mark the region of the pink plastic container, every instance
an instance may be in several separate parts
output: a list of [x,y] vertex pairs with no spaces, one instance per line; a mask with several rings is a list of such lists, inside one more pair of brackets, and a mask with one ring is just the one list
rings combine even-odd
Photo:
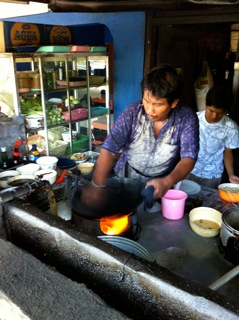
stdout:
[[162,208],[162,215],[166,218],[172,220],[176,220],[180,219],[184,216],[185,202],[187,198],[187,194],[183,191],[174,189],[171,189],[167,191],[167,192],[161,200]]
[[[71,111],[71,114],[72,120],[76,120],[86,118],[88,117],[88,109],[81,108],[77,108],[77,109]],[[65,122],[69,122],[70,120],[70,116],[68,112],[62,112],[62,113],[64,116],[64,120]]]

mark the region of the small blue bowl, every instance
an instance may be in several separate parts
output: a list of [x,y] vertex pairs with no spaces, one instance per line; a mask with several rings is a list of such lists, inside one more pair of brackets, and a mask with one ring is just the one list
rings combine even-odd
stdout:
[[76,162],[74,160],[67,158],[58,158],[57,167],[64,170],[65,169],[72,169],[76,166]]

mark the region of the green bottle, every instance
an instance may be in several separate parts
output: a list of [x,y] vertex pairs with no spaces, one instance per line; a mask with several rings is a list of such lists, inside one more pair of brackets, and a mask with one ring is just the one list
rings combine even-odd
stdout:
[[9,166],[8,156],[6,151],[6,147],[1,147],[1,149],[2,163],[1,167],[3,170],[7,169]]

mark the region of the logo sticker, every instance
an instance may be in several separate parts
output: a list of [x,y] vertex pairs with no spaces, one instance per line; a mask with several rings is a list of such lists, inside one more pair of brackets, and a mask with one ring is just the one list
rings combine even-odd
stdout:
[[26,45],[38,45],[40,42],[40,33],[38,28],[36,24],[22,23],[16,22],[18,23],[14,23],[13,27],[12,27],[10,35],[12,44],[13,46]]

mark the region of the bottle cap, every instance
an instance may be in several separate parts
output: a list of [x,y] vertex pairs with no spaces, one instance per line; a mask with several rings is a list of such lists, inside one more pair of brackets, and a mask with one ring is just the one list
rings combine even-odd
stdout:
[[1,152],[6,152],[6,147],[1,147]]

